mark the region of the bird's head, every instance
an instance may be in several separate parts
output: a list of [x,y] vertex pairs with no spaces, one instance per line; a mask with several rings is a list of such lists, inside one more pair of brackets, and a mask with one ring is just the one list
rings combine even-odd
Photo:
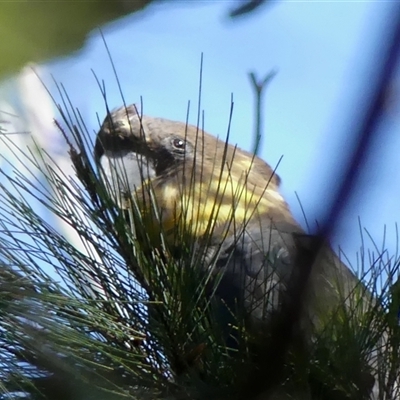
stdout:
[[153,206],[151,198],[155,199],[163,227],[167,231],[173,229],[180,220],[196,236],[203,235],[208,229],[223,226],[234,219],[236,225],[242,223],[256,213],[274,215],[278,218],[283,212],[287,218],[287,205],[278,191],[280,180],[270,166],[260,159],[247,152],[230,145],[225,141],[208,134],[195,126],[163,119],[139,115],[135,105],[116,109],[106,117],[98,134],[95,146],[95,158],[110,191],[122,207],[128,207],[130,195],[134,192],[141,211],[145,212],[151,210]]

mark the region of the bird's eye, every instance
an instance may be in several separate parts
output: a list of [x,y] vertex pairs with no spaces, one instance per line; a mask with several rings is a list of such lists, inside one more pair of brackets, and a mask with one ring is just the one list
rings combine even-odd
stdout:
[[180,150],[184,150],[185,148],[185,141],[182,139],[176,138],[174,139],[173,139],[172,143],[175,149]]

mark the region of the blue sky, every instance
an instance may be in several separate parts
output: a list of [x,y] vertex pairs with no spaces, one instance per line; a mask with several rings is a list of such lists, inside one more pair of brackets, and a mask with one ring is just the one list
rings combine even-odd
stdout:
[[[303,223],[301,211],[295,196],[297,191],[309,221],[321,218],[328,205],[343,158],[351,143],[352,127],[356,126],[371,79],[371,70],[381,48],[380,34],[387,24],[393,5],[389,2],[329,2],[277,2],[232,22],[227,16],[228,8],[234,4],[228,1],[159,2],[139,13],[120,19],[101,28],[110,49],[127,103],[139,102],[142,95],[145,114],[185,121],[188,101],[191,102],[190,122],[196,123],[200,57],[204,53],[202,107],[205,111],[205,130],[215,135],[226,136],[232,93],[234,100],[234,112],[230,141],[247,150],[251,149],[254,117],[254,97],[247,74],[254,70],[260,78],[272,69],[279,71],[267,90],[264,113],[264,138],[260,156],[273,165],[283,156],[278,172],[283,181],[282,190],[298,220]],[[361,242],[357,217],[378,243],[382,243],[384,226],[388,228],[387,247],[393,252],[396,247],[395,226],[400,207],[400,161],[397,153],[400,148],[400,119],[395,109],[382,128],[355,198],[350,204],[334,240],[335,244],[340,244],[353,263]],[[46,64],[45,74],[52,74],[56,80],[64,84],[74,105],[79,108],[92,131],[98,128],[96,112],[103,119],[105,112],[102,98],[91,70],[106,83],[110,108],[123,104],[100,33],[96,31],[91,34],[82,50],[70,56]]]

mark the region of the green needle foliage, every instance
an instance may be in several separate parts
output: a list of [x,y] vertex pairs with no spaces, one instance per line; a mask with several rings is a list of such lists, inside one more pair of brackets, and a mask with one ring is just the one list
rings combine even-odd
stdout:
[[[9,166],[1,170],[0,199],[0,287],[0,354],[2,398],[57,399],[254,399],[368,399],[376,376],[380,399],[398,399],[399,350],[400,338],[398,319],[400,292],[396,281],[399,262],[398,257],[360,261],[359,274],[364,283],[351,298],[343,298],[343,305],[326,315],[321,323],[306,333],[299,333],[279,358],[267,358],[276,331],[265,332],[265,353],[252,354],[252,339],[244,329],[245,321],[238,318],[233,328],[238,345],[234,350],[226,347],[224,325],[220,320],[213,294],[218,281],[197,267],[206,253],[206,247],[194,255],[193,244],[185,241],[185,231],[181,232],[182,251],[179,257],[173,257],[161,230],[160,245],[156,249],[143,226],[141,213],[133,197],[130,210],[121,210],[110,196],[93,163],[91,137],[81,117],[64,96],[64,104],[59,107],[61,115],[60,132],[65,138],[76,176],[67,176],[44,150],[37,148],[27,152],[17,148],[5,137],[4,142],[26,168],[23,173]],[[79,238],[79,246],[58,229],[60,220]],[[272,373],[277,362],[283,362],[283,373],[274,377]],[[263,396],[253,396],[257,385],[267,388]],[[367,304],[363,295],[366,290],[372,291],[373,300]],[[38,202],[47,209],[43,217],[35,207]]]

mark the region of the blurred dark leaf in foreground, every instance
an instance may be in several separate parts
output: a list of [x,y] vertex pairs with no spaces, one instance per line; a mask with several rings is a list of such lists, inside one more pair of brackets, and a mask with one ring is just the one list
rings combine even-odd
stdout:
[[247,14],[255,10],[260,6],[265,3],[267,3],[271,1],[269,0],[249,0],[251,1],[245,0],[240,1],[244,4],[242,4],[236,8],[232,9],[230,13],[230,17],[234,18],[242,15]]
[[81,1],[61,1],[52,0],[43,2],[37,1],[28,2],[20,1],[0,2],[0,28],[1,36],[8,39],[0,41],[0,77],[14,72],[29,62],[42,62],[54,57],[70,53],[81,48],[88,33],[92,30],[108,22],[132,12],[139,11],[149,4],[152,0],[143,0],[127,1],[121,0],[107,1],[103,0]]

